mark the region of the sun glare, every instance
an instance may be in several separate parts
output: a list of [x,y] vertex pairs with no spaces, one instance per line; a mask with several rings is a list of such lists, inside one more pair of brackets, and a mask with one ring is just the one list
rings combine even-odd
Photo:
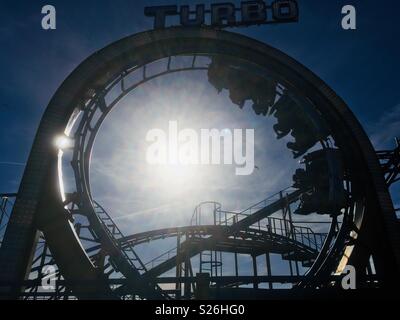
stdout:
[[188,191],[195,185],[193,184],[199,183],[202,169],[197,166],[177,164],[165,164],[161,165],[151,166],[152,176],[157,180],[156,184],[160,190],[168,195],[179,195]]
[[54,143],[57,148],[61,150],[67,149],[72,147],[73,145],[73,143],[71,139],[65,135],[59,135],[61,136],[57,136],[54,140]]

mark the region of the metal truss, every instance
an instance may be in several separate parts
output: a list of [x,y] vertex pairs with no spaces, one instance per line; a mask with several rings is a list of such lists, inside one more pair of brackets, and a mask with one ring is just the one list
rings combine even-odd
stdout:
[[0,194],[0,248],[2,243],[5,231],[10,217],[11,211],[16,195],[17,194]]
[[[21,279],[20,275],[27,264],[13,259],[1,261],[8,273],[1,274],[0,292],[7,297],[14,295],[28,299],[46,298],[55,299],[179,299],[235,297],[241,298],[275,288],[276,284],[287,284],[292,288],[327,288],[337,286],[340,273],[349,261],[357,266],[366,286],[384,283],[385,272],[380,271],[378,279],[366,259],[380,250],[380,244],[372,241],[385,238],[375,224],[381,215],[386,218],[393,214],[391,200],[380,183],[382,177],[377,174],[376,156],[361,128],[344,103],[322,81],[296,62],[274,49],[242,36],[214,30],[189,30],[172,28],[134,36],[97,53],[76,70],[58,91],[45,114],[11,216],[7,214],[8,198],[2,197],[1,220],[8,221],[12,231],[20,221],[28,221],[17,251],[11,241],[15,235],[11,231],[3,237],[1,255],[24,254],[36,243],[28,279]],[[257,115],[272,116],[277,119],[274,129],[279,140],[290,133],[297,139],[286,144],[296,158],[302,156],[311,148],[320,149],[316,152],[339,151],[344,163],[343,176],[339,184],[345,193],[345,203],[336,206],[315,208],[321,198],[314,194],[315,186],[301,185],[283,190],[241,212],[224,211],[219,203],[214,203],[212,224],[202,225],[204,203],[195,208],[190,226],[156,230],[125,236],[102,206],[92,197],[89,173],[91,153],[97,133],[110,111],[128,94],[146,82],[168,74],[189,71],[207,72],[210,82],[217,88],[228,88],[232,102],[241,108],[249,98]],[[144,263],[137,253],[136,247],[146,242],[175,237],[177,246]],[[329,215],[329,228],[324,232],[314,231],[314,225],[328,220],[305,223],[293,218],[295,206],[308,201],[308,211]],[[49,181],[62,183],[62,159],[69,154],[76,189],[61,195]],[[398,149],[396,153],[377,153],[384,163],[387,184],[398,180]],[[270,258],[271,253],[280,255],[289,265],[290,274],[286,276],[272,274]],[[61,132],[71,141],[71,149],[53,151],[48,144]],[[240,275],[238,255],[248,255],[252,258],[253,275]],[[43,290],[43,282],[48,280],[46,266],[54,266],[55,288],[49,291]],[[234,255],[234,275],[224,275],[224,256],[227,252]],[[256,258],[265,256],[266,275],[260,273]],[[251,91],[241,90],[244,86],[232,81],[253,83]],[[285,112],[285,105],[294,106],[296,112]],[[394,267],[384,259],[382,265],[393,271]],[[330,184],[325,194],[336,195]],[[7,275],[14,282],[10,285],[3,283]],[[225,75],[213,79],[221,68]],[[296,116],[295,121],[288,121],[288,114]],[[388,233],[394,244],[396,234]],[[11,265],[19,265],[15,273]],[[165,275],[172,270],[175,276]],[[328,170],[330,178],[335,175]],[[11,295],[7,287],[12,286]],[[334,202],[330,197],[326,202]]]
[[386,185],[390,186],[394,183],[400,180],[400,138],[395,138],[396,146],[393,150],[387,150],[377,151],[377,155],[381,164],[382,169],[385,177]]

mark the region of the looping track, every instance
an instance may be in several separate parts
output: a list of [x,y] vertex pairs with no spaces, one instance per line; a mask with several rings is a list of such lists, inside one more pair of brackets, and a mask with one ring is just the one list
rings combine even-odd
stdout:
[[[400,241],[392,203],[374,149],[362,128],[345,103],[322,81],[309,70],[281,52],[262,43],[237,34],[203,28],[170,28],[170,29],[146,32],[123,39],[95,53],[81,64],[64,82],[52,99],[41,121],[1,247],[0,256],[0,282],[20,283],[29,272],[38,232],[42,233],[63,278],[68,282],[68,292],[79,298],[122,298],[122,290],[149,299],[170,298],[169,294],[158,286],[156,277],[176,265],[177,258],[171,257],[149,271],[132,248],[149,239],[175,236],[183,232],[188,236],[178,250],[184,251],[186,258],[203,250],[213,250],[244,252],[256,255],[269,249],[285,254],[288,260],[313,255],[314,260],[302,285],[311,287],[330,284],[330,273],[342,270],[347,263],[352,263],[360,272],[364,272],[371,254],[378,260],[377,267],[383,284],[390,285],[399,265],[400,257]],[[318,255],[296,239],[254,228],[256,224],[283,207],[279,201],[227,226],[195,226],[154,231],[123,237],[105,211],[92,199],[89,177],[89,168],[91,149],[102,121],[92,128],[90,119],[96,119],[96,111],[103,120],[115,104],[106,104],[105,95],[110,87],[120,84],[122,96],[131,88],[125,86],[124,80],[129,71],[166,57],[185,55],[228,55],[262,69],[268,69],[278,80],[295,93],[307,97],[329,125],[337,147],[341,150],[347,171],[351,173],[351,203],[346,210],[340,230],[334,222]],[[60,190],[56,187],[60,181],[59,163],[60,153],[54,147],[53,138],[64,133],[69,134],[75,123],[83,113],[84,118],[75,138],[77,146],[72,164],[77,177],[77,193],[60,196]],[[20,296],[20,286],[1,286],[8,296]],[[119,288],[112,287],[110,276],[116,273],[125,280]],[[191,285],[187,285],[184,297],[191,298]],[[305,190],[287,196],[297,199]],[[189,280],[190,268],[186,262],[185,276]],[[181,278],[182,273],[177,271],[177,278]]]

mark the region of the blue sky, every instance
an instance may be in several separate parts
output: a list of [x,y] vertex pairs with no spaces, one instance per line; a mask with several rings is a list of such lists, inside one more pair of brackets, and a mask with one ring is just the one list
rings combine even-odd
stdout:
[[[2,0],[0,4],[0,159],[0,192],[16,192],[39,121],[51,97],[61,83],[74,68],[89,55],[114,41],[131,34],[152,28],[153,21],[142,14],[145,5],[180,4],[195,4],[190,1],[85,0],[57,1]],[[400,55],[400,26],[398,20],[399,1],[394,0],[376,1],[333,0],[329,1],[300,0],[300,21],[294,24],[253,27],[232,30],[265,42],[285,52],[309,68],[325,81],[345,100],[362,124],[377,148],[393,147],[393,137],[400,136],[400,95],[399,84],[400,64],[398,60]],[[57,31],[45,31],[41,29],[41,7],[46,4],[53,4],[57,10]],[[357,30],[345,31],[340,26],[342,5],[353,4],[357,10]],[[127,119],[122,111],[114,116],[117,122]],[[108,181],[100,176],[97,189],[101,197],[101,183]],[[393,188],[394,199],[398,202],[399,186]],[[208,4],[213,1],[201,1]]]
[[[0,4],[0,141],[2,148],[0,162],[22,163],[26,161],[39,120],[49,100],[63,80],[81,61],[96,50],[120,38],[152,27],[152,21],[142,14],[145,5],[170,4],[170,1],[136,1],[118,0],[54,1],[2,0]],[[345,100],[369,133],[380,145],[390,144],[393,136],[400,133],[398,127],[392,124],[399,121],[400,91],[398,87],[400,44],[400,29],[397,14],[400,4],[396,1],[386,0],[377,5],[377,1],[324,1],[300,0],[300,21],[296,24],[245,28],[233,30],[266,42],[284,51],[308,67],[322,78]],[[1,164],[0,169],[0,191],[16,191],[23,167]],[[345,31],[340,28],[341,7],[346,4],[354,4],[357,10],[357,31]],[[42,5],[52,3],[57,9],[57,31],[43,31],[40,26]],[[176,4],[191,4],[191,1],[175,1]]]

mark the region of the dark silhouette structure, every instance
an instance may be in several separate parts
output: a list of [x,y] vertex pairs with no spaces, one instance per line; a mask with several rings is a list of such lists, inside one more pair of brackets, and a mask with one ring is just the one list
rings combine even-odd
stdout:
[[[326,84],[310,71],[283,53],[262,43],[237,34],[205,28],[169,28],[134,35],[118,41],[89,57],[68,77],[53,97],[42,118],[18,193],[2,195],[0,228],[4,231],[0,251],[0,293],[2,298],[51,299],[218,299],[223,298],[254,299],[275,297],[277,286],[287,285],[289,289],[278,293],[281,298],[300,296],[304,290],[323,288],[335,295],[341,284],[342,272],[349,263],[357,270],[357,288],[396,288],[399,283],[400,257],[400,240],[399,225],[387,186],[399,179],[399,148],[376,153],[362,127],[346,105]],[[218,203],[204,203],[196,207],[190,226],[149,231],[132,235],[123,235],[108,213],[92,197],[89,178],[90,153],[103,120],[125,95],[147,81],[169,74],[187,71],[206,71],[209,82],[219,91],[228,89],[231,102],[241,108],[249,100],[256,115],[274,117],[277,139],[291,138],[286,147],[303,163],[293,175],[292,186],[240,212],[225,211]],[[176,247],[147,263],[142,262],[135,249],[139,244],[166,238],[176,238]],[[63,147],[69,151],[76,187],[75,192],[63,194],[60,167]],[[271,269],[270,254],[279,254],[290,267],[290,275],[275,275]],[[305,223],[293,216],[306,216],[315,212],[330,220],[324,232],[317,232],[318,221]],[[248,255],[252,258],[253,273],[250,277],[239,274],[238,254]],[[42,285],[49,265],[57,267],[55,290],[44,290]],[[223,253],[233,254],[234,274],[224,275],[224,257]],[[176,67],[170,62],[177,56],[190,57],[190,64]],[[165,67],[155,74],[148,72],[147,65],[158,60]],[[61,135],[72,143],[68,146],[54,147],[54,139]],[[212,206],[212,223],[204,223],[204,206]],[[261,275],[257,264],[263,258],[267,271]],[[210,61],[206,64],[198,62],[205,57]],[[128,81],[133,74],[136,82]]]

